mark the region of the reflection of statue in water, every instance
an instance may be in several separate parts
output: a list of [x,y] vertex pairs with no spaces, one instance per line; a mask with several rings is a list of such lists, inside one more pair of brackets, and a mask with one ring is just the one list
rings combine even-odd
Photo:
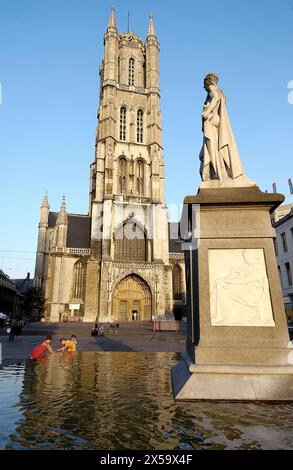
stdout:
[[273,318],[269,289],[269,285],[264,260],[263,251],[254,249],[242,249],[242,263],[237,262],[237,267],[231,269],[230,273],[223,277],[219,277],[214,280],[211,293],[211,317],[212,325],[273,326],[275,325]]
[[203,109],[202,115],[204,140],[200,155],[201,165],[200,171],[203,182],[210,182],[207,184],[202,184],[202,187],[211,187],[216,185],[225,186],[251,186],[256,184],[245,176],[244,172],[230,123],[226,107],[226,101],[222,92],[218,87],[218,78],[215,74],[211,73],[204,78],[204,87],[208,93]]

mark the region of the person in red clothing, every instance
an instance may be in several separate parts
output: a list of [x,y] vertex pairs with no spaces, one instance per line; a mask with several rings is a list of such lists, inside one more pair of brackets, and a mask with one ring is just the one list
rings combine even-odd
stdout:
[[47,349],[50,352],[48,353],[53,353],[53,350],[50,344],[52,342],[52,338],[51,336],[47,336],[45,341],[37,346],[32,350],[30,358],[32,359],[36,359],[42,356]]

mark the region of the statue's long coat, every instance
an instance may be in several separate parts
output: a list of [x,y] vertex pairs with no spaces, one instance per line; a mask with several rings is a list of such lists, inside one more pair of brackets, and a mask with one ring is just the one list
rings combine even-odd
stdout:
[[[226,100],[221,90],[217,90],[220,98],[220,103],[217,112],[220,119],[217,136],[217,142],[214,143],[217,149],[218,157],[223,159],[227,167],[229,176],[234,179],[244,174],[244,172],[240,157],[234,137],[229,118],[226,107]],[[215,136],[210,135],[209,132],[205,132],[205,126],[203,122],[204,144],[199,158],[202,160],[202,166],[201,173],[203,173],[203,168],[211,164],[211,157],[205,144],[205,139],[215,138]]]

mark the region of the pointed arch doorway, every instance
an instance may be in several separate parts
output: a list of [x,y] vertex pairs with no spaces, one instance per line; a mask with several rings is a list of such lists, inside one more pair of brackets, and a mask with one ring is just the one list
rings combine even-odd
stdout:
[[112,315],[113,321],[122,322],[132,320],[132,312],[137,312],[137,319],[141,321],[151,321],[152,317],[152,298],[150,289],[146,282],[137,275],[133,274],[127,276],[120,281],[116,287],[114,292],[112,306]]

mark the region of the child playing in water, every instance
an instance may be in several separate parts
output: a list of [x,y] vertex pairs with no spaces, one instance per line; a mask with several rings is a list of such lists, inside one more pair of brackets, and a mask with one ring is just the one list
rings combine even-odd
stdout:
[[42,356],[46,350],[48,350],[50,354],[54,352],[50,344],[52,342],[52,338],[51,336],[47,336],[45,341],[39,345],[34,348],[31,353],[30,358],[32,359],[36,359]]
[[71,335],[71,340],[67,340],[64,338],[62,338],[60,339],[61,347],[62,348],[58,349],[58,352],[62,351],[65,352],[65,351],[70,352],[75,352],[76,350],[76,348],[77,340],[75,335]]
[[78,350],[77,349],[77,338],[75,334],[72,334],[71,337],[71,341],[73,344],[74,351]]

